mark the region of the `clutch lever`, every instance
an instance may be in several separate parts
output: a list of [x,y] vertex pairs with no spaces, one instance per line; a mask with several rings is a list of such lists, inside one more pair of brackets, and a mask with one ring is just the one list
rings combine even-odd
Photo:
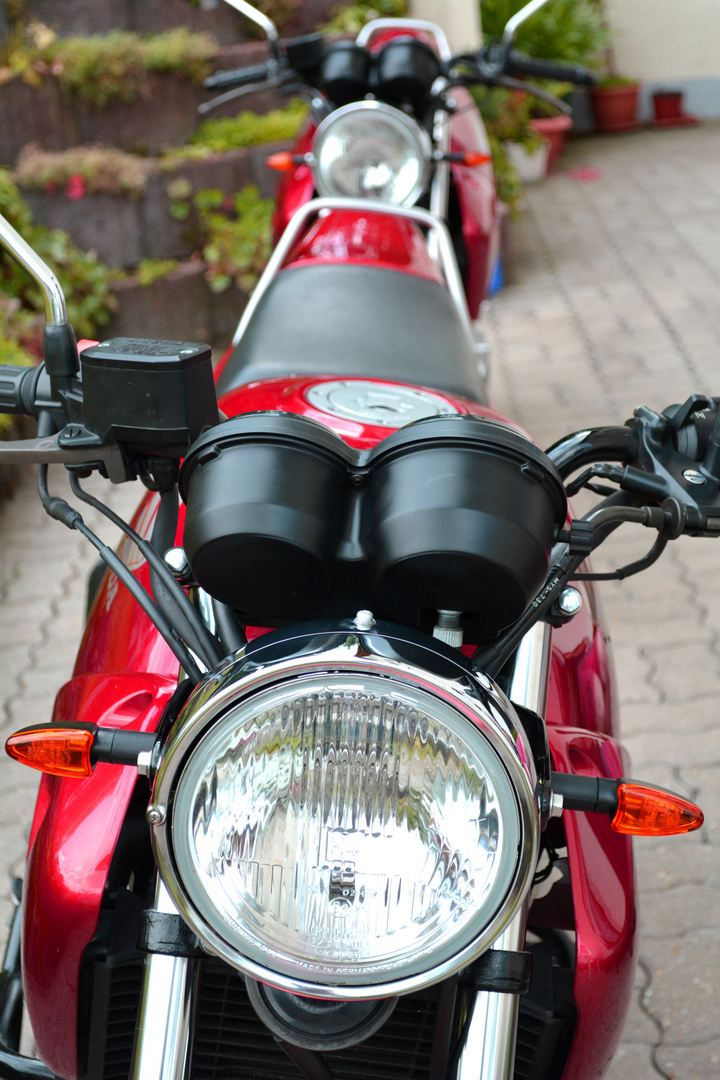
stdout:
[[73,438],[73,427],[82,436],[83,430],[77,425],[70,425],[60,432],[44,437],[22,440],[0,442],[0,464],[20,465],[25,464],[51,464],[103,466],[111,483],[122,483],[129,479],[127,467],[122,452],[117,444],[84,445],[76,447],[63,445]]
[[198,106],[198,113],[203,115],[236,99],[256,92],[260,90],[280,88],[283,83],[282,77],[269,80],[266,80],[235,88],[224,93]]
[[566,115],[572,115],[572,107],[566,102],[551,94],[543,88],[534,83],[503,75],[496,78],[495,85],[502,86],[508,89],[519,90],[533,95],[556,108],[560,112]]

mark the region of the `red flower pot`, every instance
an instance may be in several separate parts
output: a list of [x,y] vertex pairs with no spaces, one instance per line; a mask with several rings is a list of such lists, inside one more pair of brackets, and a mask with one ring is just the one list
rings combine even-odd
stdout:
[[655,119],[659,121],[675,120],[679,118],[683,115],[683,93],[680,91],[660,91],[653,94],[653,102]]
[[636,118],[639,90],[639,83],[593,88],[591,92],[598,130],[602,132],[617,132],[633,130],[638,126]]
[[567,134],[572,126],[572,118],[566,115],[562,114],[556,116],[531,120],[531,128],[549,142],[548,163],[548,172],[552,172],[558,159],[564,148]]

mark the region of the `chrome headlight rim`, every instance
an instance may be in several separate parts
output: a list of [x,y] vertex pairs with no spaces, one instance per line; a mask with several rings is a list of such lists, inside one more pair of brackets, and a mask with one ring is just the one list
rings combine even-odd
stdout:
[[[358,638],[350,639],[347,646],[309,657],[296,657],[269,665],[234,680],[230,673],[241,665],[240,660],[221,670],[196,691],[180,718],[158,770],[152,799],[152,841],[159,872],[179,911],[209,953],[216,955],[244,974],[288,992],[330,1000],[369,1000],[380,997],[403,995],[436,984],[465,967],[487,949],[511,921],[530,888],[539,845],[540,830],[531,753],[521,731],[512,727],[513,711],[505,696],[487,680],[493,707],[478,703],[486,689],[479,683],[477,694],[460,680],[446,679],[403,662],[378,656],[357,656]],[[442,961],[410,975],[365,982],[323,981],[314,975],[306,980],[275,970],[238,951],[206,921],[189,896],[176,863],[172,830],[174,794],[184,767],[198,744],[219,720],[238,703],[266,690],[306,676],[335,675],[360,672],[383,677],[397,684],[406,684],[412,690],[423,689],[463,713],[485,736],[506,774],[515,795],[519,826],[519,846],[510,885],[495,914],[476,937]]]
[[[370,206],[375,202],[383,202],[392,205],[410,207],[415,205],[421,197],[429,182],[432,160],[432,145],[429,135],[414,119],[398,109],[379,101],[369,100],[351,103],[333,111],[318,127],[313,140],[313,175],[317,191],[321,197],[348,197],[366,199]],[[402,200],[380,199],[371,195],[356,193],[349,196],[347,192],[340,191],[329,181],[321,162],[322,148],[329,134],[349,117],[369,115],[378,120],[384,120],[402,131],[414,143],[419,167],[417,182]]]

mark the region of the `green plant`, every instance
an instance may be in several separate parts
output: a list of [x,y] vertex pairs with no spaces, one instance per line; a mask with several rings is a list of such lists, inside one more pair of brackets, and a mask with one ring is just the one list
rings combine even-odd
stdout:
[[[293,140],[305,121],[308,111],[307,106],[298,99],[282,110],[274,110],[262,115],[246,111],[232,118],[209,119],[201,123],[190,140],[190,146],[214,153],[220,153],[231,149],[254,146],[269,142]],[[169,153],[166,160],[170,162],[182,155],[183,150]]]
[[334,34],[358,33],[367,22],[379,17],[385,18],[390,17],[395,18],[404,17],[407,13],[407,3],[403,0],[359,0],[359,2],[338,5],[333,10],[331,19],[320,28],[326,33]]
[[173,272],[178,267],[178,261],[174,259],[157,259],[149,258],[144,260],[138,265],[134,271],[134,275],[137,279],[140,285],[145,288],[153,285],[156,281],[161,280]]
[[217,43],[208,34],[194,34],[182,27],[149,37],[142,37],[133,33],[118,31],[105,35],[59,39],[50,32],[41,41],[36,33],[34,38],[26,39],[24,48],[13,53],[5,62],[10,75],[21,75],[32,82],[49,75],[54,76],[69,95],[99,109],[114,101],[132,101],[143,94],[149,73],[178,75],[199,84],[210,72],[212,60],[217,50]]
[[[0,211],[38,254],[56,273],[67,300],[68,316],[78,335],[88,337],[93,335],[97,327],[107,322],[114,304],[110,286],[120,277],[119,272],[108,268],[98,261],[94,254],[80,251],[63,231],[47,229],[33,224],[29,208],[20,195],[8,171],[0,169]],[[0,255],[0,287],[5,295],[18,301],[17,319],[27,325],[41,317],[44,307],[40,291],[26,273],[2,251]]]
[[202,251],[203,257],[208,265],[207,279],[213,292],[223,292],[234,282],[247,292],[255,285],[269,257],[271,249],[271,234],[272,200],[260,198],[258,190],[254,185],[249,185],[229,199],[219,190],[206,190],[196,193],[194,200],[206,238]]
[[79,177],[83,180],[83,194],[103,193],[136,197],[142,194],[155,167],[152,161],[111,147],[91,146],[76,147],[62,152],[54,152],[43,150],[35,144],[29,144],[21,152],[14,171],[14,178],[23,188],[50,191],[67,190],[69,185]]
[[[609,37],[600,7],[595,0],[552,0],[519,27],[515,46],[530,55],[544,59],[584,64],[593,62],[601,50],[607,45]],[[501,37],[507,21],[526,4],[526,0],[480,0],[480,7],[483,35],[486,40]]]
[[523,200],[523,185],[515,166],[508,156],[503,142],[495,137],[490,135],[489,139],[493,161],[493,166],[496,188],[499,199],[507,205],[512,220],[518,220],[521,215]]
[[529,95],[521,91],[495,87],[476,87],[472,92],[484,121],[488,134],[500,143],[509,141],[521,143],[530,152],[538,147],[543,139],[531,128],[532,106],[533,102]]

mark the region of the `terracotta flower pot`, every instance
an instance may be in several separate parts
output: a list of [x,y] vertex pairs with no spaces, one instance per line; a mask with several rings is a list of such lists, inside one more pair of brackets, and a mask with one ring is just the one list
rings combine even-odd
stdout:
[[655,119],[660,121],[673,120],[678,118],[683,115],[683,93],[680,91],[659,91],[652,94]]
[[572,127],[572,118],[566,115],[561,114],[556,116],[545,118],[539,118],[531,120],[531,126],[539,135],[547,140],[549,144],[548,155],[548,172],[553,172],[556,163],[564,148],[567,134]]
[[636,118],[639,90],[639,84],[632,83],[614,86],[596,87],[591,90],[591,94],[597,123],[598,130],[602,132],[618,132],[634,130],[638,127]]

